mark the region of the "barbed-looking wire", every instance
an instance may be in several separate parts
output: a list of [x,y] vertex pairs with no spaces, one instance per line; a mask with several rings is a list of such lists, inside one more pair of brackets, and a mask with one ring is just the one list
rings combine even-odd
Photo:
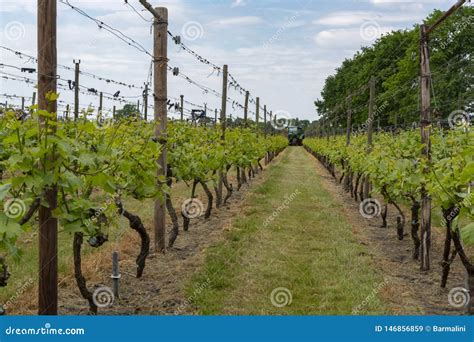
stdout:
[[[70,4],[68,0],[60,0],[60,2],[68,6],[72,9],[81,15],[91,20],[98,25],[99,28],[103,28],[107,31],[111,33],[116,37],[128,44],[130,46],[146,54],[154,60],[155,58],[145,47],[138,42],[132,38],[126,35],[119,30],[109,25],[102,21],[91,16],[81,9],[71,4]],[[167,64],[167,70],[171,72],[174,76],[178,76],[184,79],[189,83],[201,89],[205,94],[209,93],[214,95],[217,97],[222,97],[221,93],[211,88],[201,84],[185,74],[179,71],[177,75],[175,73],[176,68],[175,68]],[[239,102],[232,99],[228,99],[228,102],[235,105]]]
[[[100,76],[96,75],[92,73],[80,70],[79,74],[103,81],[107,83],[111,83],[125,87],[138,89],[142,89],[144,87],[133,84],[120,81],[117,81],[113,79]],[[37,58],[22,52],[0,45],[0,49],[3,49],[14,54],[21,59],[28,58],[27,63],[31,61],[37,65]],[[75,72],[75,68],[60,64],[57,64],[57,66],[63,69],[70,71]]]

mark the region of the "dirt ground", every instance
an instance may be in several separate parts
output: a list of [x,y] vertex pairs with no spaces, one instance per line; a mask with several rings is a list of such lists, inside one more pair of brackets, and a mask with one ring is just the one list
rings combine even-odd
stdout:
[[[315,158],[315,170],[323,180],[323,186],[344,205],[345,214],[352,227],[355,238],[371,252],[371,256],[378,267],[384,274],[386,284],[381,292],[382,299],[390,305],[395,314],[406,315],[459,315],[464,314],[464,309],[451,306],[448,301],[448,291],[455,287],[464,286],[464,269],[459,257],[453,262],[446,289],[440,289],[441,271],[441,264],[445,231],[438,227],[433,227],[431,253],[432,266],[429,272],[419,270],[419,261],[412,258],[413,244],[410,234],[410,213],[408,208],[403,208],[407,220],[404,239],[399,242],[395,225],[397,213],[393,206],[389,206],[387,220],[388,228],[380,228],[382,218],[366,219],[359,214],[359,202],[355,201]],[[382,204],[382,199],[378,198]]]

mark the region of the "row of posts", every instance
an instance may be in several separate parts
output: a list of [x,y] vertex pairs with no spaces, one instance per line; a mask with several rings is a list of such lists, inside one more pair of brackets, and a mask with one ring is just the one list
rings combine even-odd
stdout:
[[[52,186],[44,190],[44,197],[39,208],[38,218],[39,232],[39,257],[38,314],[43,315],[57,315],[58,303],[58,220],[54,217],[53,213],[57,206],[57,186]],[[168,10],[163,7],[154,8],[145,0],[138,0],[142,5],[154,15],[153,29],[153,63],[154,73],[153,86],[155,135],[162,145],[162,149],[158,161],[157,176],[166,178],[167,162],[166,132],[167,126],[167,68],[168,64],[167,47]],[[57,93],[57,0],[38,0],[37,5],[37,29],[38,55],[38,109],[57,113],[57,101],[48,102],[46,94],[51,93]],[[154,204],[154,220],[155,252],[165,252],[166,222],[166,212],[165,203],[157,199]],[[220,115],[222,131],[221,139],[225,139],[226,119],[227,88],[228,66],[224,65],[222,109]],[[80,61],[75,62],[75,80],[74,119],[79,119],[79,85]],[[47,157],[50,162],[46,164],[45,172],[55,172],[51,169],[56,157],[55,150],[50,150]],[[147,119],[148,95],[147,84],[144,96],[145,119]],[[246,91],[244,114],[247,121],[249,93]],[[258,124],[260,99],[257,97],[257,107],[256,120]],[[38,117],[40,127],[44,127],[46,120],[42,117]],[[181,96],[181,118],[183,118],[183,96]],[[100,111],[102,108],[102,95],[100,95]],[[266,124],[266,105],[264,111],[264,121]],[[114,273],[117,277],[118,268],[114,268]],[[117,256],[113,256],[116,264]]]

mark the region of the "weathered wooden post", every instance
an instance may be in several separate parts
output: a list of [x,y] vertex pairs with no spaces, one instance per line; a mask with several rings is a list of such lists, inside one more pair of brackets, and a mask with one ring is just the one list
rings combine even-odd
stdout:
[[[166,130],[167,128],[167,64],[168,66],[167,52],[168,10],[164,6],[155,8],[156,15],[154,19],[154,79],[154,116],[156,125],[155,130],[155,135],[162,146],[162,150],[158,160],[159,167],[157,172],[159,177],[166,176],[167,164]],[[165,203],[157,199],[155,202],[154,220],[155,240],[155,252],[164,252],[166,247],[166,210]]]
[[[420,85],[421,89],[421,104],[420,121],[421,141],[423,145],[422,152],[422,156],[427,162],[426,167],[422,170],[425,175],[429,174],[429,164],[431,163],[430,118],[430,95],[431,79],[429,61],[428,36],[427,32],[427,26],[423,23],[420,27],[420,55],[421,81]],[[421,270],[430,270],[430,256],[431,234],[431,198],[426,188],[426,184],[424,182],[421,187],[421,224],[420,228],[421,240],[420,252],[421,258]]]
[[102,116],[103,100],[103,92],[100,92],[99,97],[99,101],[98,116],[100,117]]
[[[38,314],[43,315],[57,315],[58,297],[58,274],[57,243],[58,224],[52,213],[57,207],[57,188],[55,184],[44,189],[42,202],[48,205],[40,205],[38,217],[39,231],[39,284],[38,289],[39,293]],[[38,48],[38,109],[57,113],[57,106],[56,101],[47,101],[47,94],[56,92],[57,59],[56,40],[56,19],[57,13],[56,0],[38,0],[37,6]],[[46,119],[39,115],[39,123],[41,128],[55,130],[55,125],[46,128]],[[47,158],[53,163],[55,156],[52,148]],[[48,168],[47,164],[40,167]],[[55,120],[54,116],[49,120]]]
[[[223,65],[223,77],[222,94],[221,111],[220,115],[221,131],[221,140],[222,144],[225,144],[226,117],[227,94],[228,74],[228,65]],[[221,169],[219,172],[219,179],[216,197],[216,207],[220,207],[222,203],[223,183],[223,174],[224,170]]]
[[245,97],[244,110],[244,126],[247,127],[248,123],[248,111],[249,95],[249,91],[246,91]]
[[77,120],[79,116],[79,84],[80,64],[80,60],[76,63],[74,59],[75,69],[75,77],[74,90],[75,94],[74,95],[74,120]]
[[144,120],[147,121],[148,117],[148,83],[149,82],[145,83],[144,96],[143,95],[144,107]]
[[256,99],[256,128],[258,132],[259,115],[260,105],[260,99],[258,96]]
[[[367,154],[370,154],[372,149],[372,139],[373,129],[374,113],[375,91],[375,77],[372,76],[369,83],[370,90],[369,97],[368,119],[367,120]],[[366,199],[369,197],[370,187],[370,180],[368,174],[364,180],[363,198]]]

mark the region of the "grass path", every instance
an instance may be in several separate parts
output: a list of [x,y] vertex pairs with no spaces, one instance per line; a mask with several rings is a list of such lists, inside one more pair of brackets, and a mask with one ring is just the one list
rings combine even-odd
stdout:
[[316,160],[300,147],[285,149],[279,160],[266,171],[265,181],[251,191],[240,214],[233,222],[224,239],[207,250],[205,265],[193,278],[186,292],[200,314],[351,314],[356,307],[361,314],[383,314],[389,312],[376,293],[383,283],[383,277],[375,269],[363,246],[357,243],[353,237],[350,226],[341,213],[341,208],[320,185],[320,180],[314,171]]

